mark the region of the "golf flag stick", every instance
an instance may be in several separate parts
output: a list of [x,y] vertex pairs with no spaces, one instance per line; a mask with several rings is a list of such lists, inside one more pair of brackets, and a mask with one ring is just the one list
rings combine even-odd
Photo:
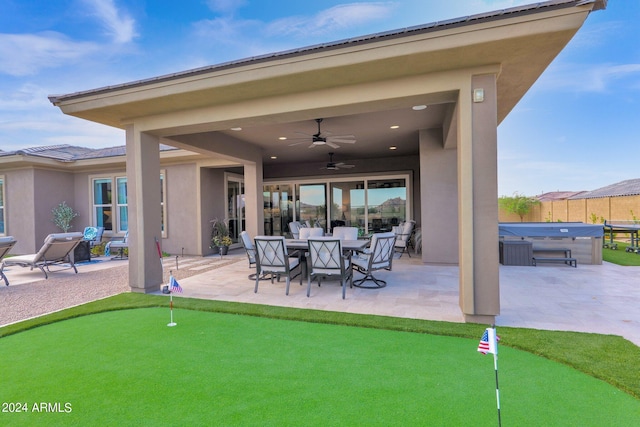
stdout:
[[177,325],[178,324],[174,322],[173,317],[173,303],[172,296],[174,292],[181,293],[182,293],[182,289],[178,282],[175,279],[172,274],[172,271],[170,271],[170,281],[169,285],[170,299],[170,323],[166,326],[172,327]]
[[167,324],[167,326],[172,327],[177,325],[178,324],[173,321],[173,306],[172,295],[170,292],[170,323]]
[[498,348],[497,344],[499,339],[496,334],[495,325],[486,329],[481,339],[477,350],[483,354],[492,353],[494,358],[494,365],[496,389],[496,396],[498,420],[498,426],[501,427],[501,417],[498,374]]

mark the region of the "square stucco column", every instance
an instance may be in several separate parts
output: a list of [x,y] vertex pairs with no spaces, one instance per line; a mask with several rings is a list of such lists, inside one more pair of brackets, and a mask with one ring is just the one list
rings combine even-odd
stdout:
[[245,228],[250,236],[260,235],[264,234],[264,217],[263,194],[263,166],[260,158],[260,162],[250,163],[244,163],[245,206]]
[[126,151],[129,228],[129,283],[133,292],[153,292],[159,290],[163,281],[162,267],[155,241],[161,241],[161,199],[159,141],[157,137],[136,131],[132,124],[126,128]]
[[422,262],[436,264],[458,264],[458,225],[457,174],[457,150],[443,148],[443,129],[420,130],[419,138],[420,148],[420,186],[422,237]]
[[[459,109],[458,168],[458,177],[460,280],[460,306],[467,322],[493,323],[500,309],[498,243],[497,166],[497,109],[496,78],[494,74],[472,76],[470,91],[461,90]],[[482,100],[473,99],[475,90],[482,90]]]

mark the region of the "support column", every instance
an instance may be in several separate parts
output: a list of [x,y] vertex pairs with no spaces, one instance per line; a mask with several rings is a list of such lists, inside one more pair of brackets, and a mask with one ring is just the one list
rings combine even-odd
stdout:
[[[496,74],[472,75],[469,88],[461,90],[459,104],[458,153],[458,177],[460,280],[460,306],[467,322],[493,323],[500,309],[498,244],[497,167],[497,109]],[[478,91],[482,89],[482,98]]]
[[126,127],[126,149],[128,208],[129,222],[129,284],[133,292],[153,292],[159,290],[163,281],[163,274],[160,259],[158,255],[155,239],[161,240],[161,208],[159,138],[135,130],[134,124]]
[[260,235],[264,234],[264,214],[263,191],[263,169],[261,161],[254,163],[244,163],[244,170],[245,200],[245,226],[246,230],[250,236]]
[[422,259],[423,263],[440,264],[458,264],[459,259],[458,242],[458,201],[454,196],[457,192],[457,150],[443,148],[443,129],[429,129],[420,131],[419,137],[420,151],[420,191],[422,235]]

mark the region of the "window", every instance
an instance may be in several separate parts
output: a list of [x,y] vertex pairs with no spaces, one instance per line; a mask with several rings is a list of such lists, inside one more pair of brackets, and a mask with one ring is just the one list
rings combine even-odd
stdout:
[[128,231],[128,216],[127,193],[127,177],[116,177],[117,189],[117,227],[118,231]]
[[[92,178],[93,204],[94,226],[102,226],[106,230],[118,233],[123,233],[129,230],[128,221],[128,203],[127,180],[126,176],[116,176]],[[164,198],[165,190],[164,173],[160,175],[161,192],[161,224],[163,236],[165,238],[165,222],[166,216]]]
[[0,176],[0,235],[4,235],[6,234],[5,225],[5,206],[4,195],[5,191],[4,183],[5,181],[3,176]]
[[105,230],[113,230],[112,215],[113,212],[112,207],[112,182],[111,178],[106,179],[104,178],[93,180],[93,202],[94,224],[98,227],[104,227]]

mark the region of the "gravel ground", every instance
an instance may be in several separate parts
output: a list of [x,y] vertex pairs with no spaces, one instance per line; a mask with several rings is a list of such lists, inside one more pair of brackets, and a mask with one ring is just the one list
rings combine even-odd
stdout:
[[[11,286],[4,286],[4,282],[0,279],[0,326],[13,323],[111,296],[130,291],[128,279],[128,264],[61,277],[56,277],[56,273],[50,274],[49,279],[23,284]],[[214,264],[207,268],[201,268],[196,271],[187,269],[174,270],[174,277],[178,280],[240,261],[240,258],[230,258],[227,262]],[[165,267],[164,277],[168,283],[168,267]]]

